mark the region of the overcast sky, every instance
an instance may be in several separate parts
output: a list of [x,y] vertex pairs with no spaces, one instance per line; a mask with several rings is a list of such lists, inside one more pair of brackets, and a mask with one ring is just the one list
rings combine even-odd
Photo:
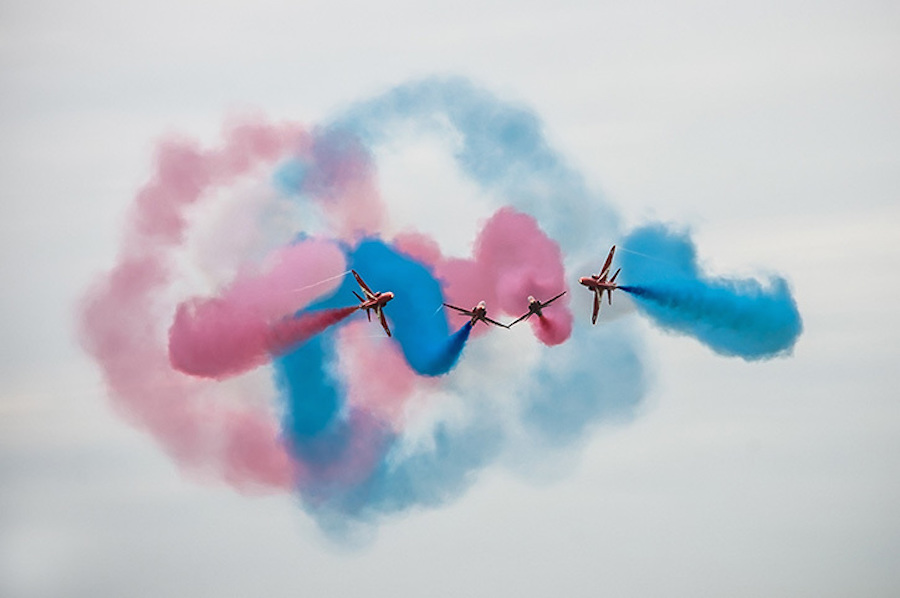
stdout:
[[[2,263],[0,282],[0,594],[7,596],[549,596],[896,596],[900,591],[900,328],[897,231],[900,217],[900,9],[894,2],[565,2],[293,2],[66,2],[0,2],[0,178]],[[324,539],[292,496],[249,496],[184,474],[147,435],[114,411],[96,367],[78,346],[74,322],[77,301],[93,278],[113,263],[128,204],[150,172],[153,143],[164,133],[178,131],[212,144],[226,115],[251,108],[273,118],[316,124],[347,105],[417,76],[460,74],[540,115],[551,142],[622,212],[627,228],[652,218],[691,226],[704,265],[717,274],[780,273],[792,283],[805,328],[792,356],[756,364],[718,356],[690,338],[666,335],[635,314],[623,313],[642,336],[654,382],[635,419],[602,425],[551,481],[488,468],[469,492],[448,507],[389,518],[364,547],[345,547]],[[448,171],[441,162],[407,150],[383,165],[384,195],[422,194]]]

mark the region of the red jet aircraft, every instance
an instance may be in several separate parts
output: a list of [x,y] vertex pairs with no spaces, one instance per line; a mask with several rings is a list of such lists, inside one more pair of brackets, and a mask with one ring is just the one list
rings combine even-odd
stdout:
[[564,291],[546,302],[542,302],[536,299],[532,296],[528,297],[529,306],[528,307],[529,311],[508,325],[509,327],[523,320],[526,320],[533,315],[537,315],[539,317],[543,317],[542,313],[542,309],[561,297],[567,292]]
[[470,325],[473,326],[476,322],[480,321],[502,327],[507,328],[509,327],[487,317],[487,309],[484,301],[480,301],[472,310],[467,310],[444,303],[443,305],[471,318]]
[[393,292],[373,292],[361,278],[355,270],[350,270],[365,295],[365,299],[353,290],[353,294],[361,301],[357,309],[365,309],[367,314],[368,320],[371,321],[371,311],[375,312],[389,338],[391,333],[383,311],[384,306],[394,297]]
[[606,259],[604,266],[599,274],[580,278],[579,283],[594,292],[594,296],[592,318],[592,323],[595,324],[598,316],[601,302],[604,290],[608,295],[608,301],[611,306],[612,300],[612,291],[619,287],[615,283],[616,278],[621,270],[620,267],[609,280],[607,280],[616,247],[614,245],[611,249]]

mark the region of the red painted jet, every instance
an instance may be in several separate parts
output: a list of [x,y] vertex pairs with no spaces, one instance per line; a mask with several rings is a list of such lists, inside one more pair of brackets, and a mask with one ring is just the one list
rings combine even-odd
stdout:
[[566,293],[566,291],[564,291],[546,302],[542,302],[536,299],[532,296],[527,297],[529,303],[528,307],[529,311],[508,325],[509,327],[523,320],[526,320],[533,315],[537,315],[539,317],[543,317],[542,313],[542,309],[546,307],[558,299]]
[[355,270],[350,270],[364,293],[365,299],[353,290],[353,294],[361,301],[357,309],[365,309],[367,314],[368,320],[371,321],[371,312],[374,311],[386,333],[390,337],[391,333],[383,311],[384,306],[394,297],[393,292],[373,292],[366,284]]
[[480,301],[472,310],[467,310],[444,303],[443,305],[460,313],[471,318],[470,325],[473,326],[480,320],[487,324],[491,324],[505,328],[509,327],[487,317],[487,309],[484,301]]
[[611,306],[612,300],[612,291],[619,287],[615,283],[616,278],[621,270],[620,267],[610,279],[608,277],[616,247],[614,245],[611,249],[607,257],[603,267],[599,274],[580,278],[579,283],[583,285],[593,292],[594,296],[592,318],[592,323],[595,324],[598,316],[604,290],[607,291],[608,301]]

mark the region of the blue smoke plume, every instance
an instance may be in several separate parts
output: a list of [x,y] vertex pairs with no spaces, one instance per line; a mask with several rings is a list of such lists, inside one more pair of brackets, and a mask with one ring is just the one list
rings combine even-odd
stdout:
[[611,238],[618,228],[619,216],[596,193],[588,188],[581,174],[547,143],[540,119],[530,110],[501,100],[463,78],[429,78],[398,86],[381,95],[354,105],[334,120],[328,129],[334,131],[350,131],[370,147],[388,141],[399,125],[412,124],[422,133],[446,135],[447,124],[455,131],[459,143],[453,146],[455,160],[462,172],[504,204],[510,204],[534,216],[549,235],[557,241],[568,258],[591,249],[584,244],[591,238]]
[[[373,290],[395,292],[395,298],[386,306],[385,313],[391,326],[394,341],[398,343],[407,362],[414,371],[424,376],[438,376],[447,373],[456,364],[468,338],[471,326],[465,325],[452,335],[442,306],[444,299],[440,285],[425,265],[393,248],[381,240],[372,238],[364,240],[355,248],[346,250],[349,267],[356,270]],[[359,291],[354,279],[348,276],[333,294],[311,306],[310,310],[351,306],[354,301],[353,291]]]
[[790,353],[802,330],[801,318],[787,282],[781,278],[773,278],[766,286],[754,279],[706,278],[698,269],[695,247],[687,235],[673,231],[661,225],[641,227],[631,232],[623,242],[628,251],[621,252],[622,276],[630,283],[619,287],[633,296],[639,309],[664,329],[693,336],[718,353],[752,360]]

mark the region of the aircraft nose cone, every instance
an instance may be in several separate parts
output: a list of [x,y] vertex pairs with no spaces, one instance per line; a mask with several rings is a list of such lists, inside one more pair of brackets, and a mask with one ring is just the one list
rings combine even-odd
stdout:
[[389,292],[384,293],[385,298],[386,296],[385,302],[389,301],[394,298],[394,293],[389,291]]
[[589,278],[587,277],[580,277],[579,279],[579,283],[586,286],[588,285]]

